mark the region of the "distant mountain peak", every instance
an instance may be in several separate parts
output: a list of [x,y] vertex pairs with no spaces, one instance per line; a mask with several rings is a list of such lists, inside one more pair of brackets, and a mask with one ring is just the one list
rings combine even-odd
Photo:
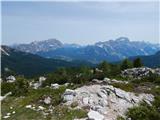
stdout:
[[62,42],[54,38],[50,38],[50,39],[38,41],[34,41],[29,44],[33,44],[46,43],[55,43],[64,44]]
[[58,48],[61,48],[63,45],[64,44],[60,41],[56,39],[52,39],[54,38],[46,40],[39,41],[35,41],[28,44],[22,44],[14,46],[13,46],[14,48],[24,52],[34,53],[34,54],[41,51],[45,52],[47,51],[54,50]]
[[116,41],[121,42],[130,42],[129,38],[125,37],[120,37],[116,39]]

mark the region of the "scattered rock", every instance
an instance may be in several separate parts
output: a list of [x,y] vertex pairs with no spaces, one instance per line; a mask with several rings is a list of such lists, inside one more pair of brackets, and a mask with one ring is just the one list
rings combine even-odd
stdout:
[[5,116],[2,118],[6,119],[10,117],[11,116]]
[[50,97],[46,97],[44,100],[45,105],[46,104],[50,104],[51,102],[51,98]]
[[54,89],[59,89],[60,85],[56,83],[55,84],[51,84],[51,88]]
[[89,120],[104,120],[104,116],[100,114],[100,113],[96,111],[90,110],[88,114],[87,113]]
[[12,113],[7,113],[7,116],[10,116],[11,114]]
[[17,112],[13,111],[12,114],[15,114]]
[[41,85],[41,83],[37,82],[39,83],[34,83],[33,86],[34,89],[38,89]]
[[66,83],[63,85],[67,86],[71,83]]
[[11,83],[16,81],[16,78],[12,75],[11,75],[7,77],[6,80],[6,81]]
[[46,109],[42,106],[38,106],[39,110],[43,110]]
[[95,72],[103,73],[102,72],[104,71],[97,68],[95,68]]
[[40,77],[39,78],[39,82],[41,82],[41,83],[46,80],[46,78],[42,76]]
[[32,105],[26,105],[26,108],[32,108]]
[[91,81],[94,83],[98,83],[99,84],[103,82],[102,80],[94,79]]
[[63,95],[63,100],[66,101],[72,101],[74,97],[75,95],[76,97],[76,92],[75,91],[70,89],[66,89],[65,93]]
[[46,79],[45,77],[41,76],[40,78],[39,76],[39,81],[35,82],[36,83],[30,82],[30,86],[31,86],[35,89],[37,89],[42,86],[43,81],[47,80]]
[[114,79],[104,78],[104,80],[102,80],[106,83],[110,83],[108,84],[113,83],[117,83],[128,84],[128,81],[123,81]]
[[9,92],[3,96],[0,96],[0,101],[4,100],[6,97],[12,94],[12,92]]

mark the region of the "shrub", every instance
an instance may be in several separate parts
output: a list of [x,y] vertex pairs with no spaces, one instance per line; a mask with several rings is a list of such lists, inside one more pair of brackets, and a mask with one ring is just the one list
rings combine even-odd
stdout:
[[16,96],[23,96],[27,94],[29,90],[29,85],[28,81],[24,78],[22,77],[18,77],[14,84],[15,84],[15,87],[13,91],[13,95]]
[[126,114],[128,118],[131,118],[131,120],[159,120],[160,119],[160,115],[158,111],[157,112],[154,106],[151,106],[145,103],[143,103],[138,106],[132,107],[134,108],[129,108],[127,113]]
[[4,95],[9,92],[13,91],[15,88],[15,84],[14,83],[10,83],[5,82],[1,83],[1,94]]

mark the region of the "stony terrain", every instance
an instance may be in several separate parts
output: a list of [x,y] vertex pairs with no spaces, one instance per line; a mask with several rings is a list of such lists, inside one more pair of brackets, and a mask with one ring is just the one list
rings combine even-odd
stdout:
[[150,75],[148,74],[152,74],[150,73],[155,74],[160,76],[160,68],[153,69],[146,67],[142,67],[140,68],[135,68],[127,69],[123,71],[122,72],[122,76],[125,77],[138,78],[139,79],[145,77]]
[[[116,120],[117,116],[124,116],[124,114],[130,106],[131,107],[132,107],[136,105],[141,101],[144,101],[150,104],[150,102],[154,100],[154,96],[150,94],[143,94],[135,95],[135,93],[130,92],[126,92],[118,88],[116,88],[110,85],[101,85],[95,84],[93,85],[85,86],[78,88],[74,90],[66,89],[65,93],[63,94],[63,98],[65,102],[66,105],[71,105],[77,103],[77,107],[84,108],[86,108],[88,111],[88,115],[89,119],[102,120]],[[92,115],[93,111],[96,115],[97,114],[96,116]]]
[[[138,107],[141,103],[145,103],[151,107],[153,106],[153,102],[160,96],[159,76],[160,74],[159,68],[155,69],[148,68],[144,67],[136,68],[127,69],[121,72],[121,80],[114,78],[94,79],[83,84],[78,84],[67,82],[60,84],[53,82],[45,86],[44,84],[49,79],[45,76],[41,76],[36,79],[30,79],[28,83],[27,94],[21,93],[21,89],[16,95],[14,90],[7,92],[0,97],[0,101],[2,102],[2,119],[12,120],[16,119],[17,120],[25,119],[23,120],[32,120],[36,119],[41,120],[118,120],[119,116],[124,118],[121,120],[126,120],[131,119],[125,114],[128,112],[129,108]],[[27,84],[25,84],[19,80],[24,80],[11,75],[5,78],[5,80],[1,80],[3,85],[17,85],[23,86],[22,91]],[[150,81],[150,78],[145,80],[141,79],[144,77],[150,76],[150,72],[157,76]],[[151,109],[148,114],[152,111],[154,111],[155,118],[159,118],[156,112]],[[102,73],[103,71],[97,68],[96,71]],[[159,107],[159,101],[155,104]],[[133,78],[139,78],[137,79],[131,79]],[[143,113],[146,115],[148,113]],[[6,86],[11,87],[13,86]]]

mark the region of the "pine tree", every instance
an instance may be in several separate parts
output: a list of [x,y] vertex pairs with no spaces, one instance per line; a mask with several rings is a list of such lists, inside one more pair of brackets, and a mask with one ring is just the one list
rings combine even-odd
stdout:
[[132,68],[133,67],[133,63],[127,59],[125,59],[124,61],[123,59],[121,66],[121,70],[128,69],[128,68]]
[[143,64],[142,63],[140,58],[136,58],[133,62],[133,66],[136,67],[142,67]]

